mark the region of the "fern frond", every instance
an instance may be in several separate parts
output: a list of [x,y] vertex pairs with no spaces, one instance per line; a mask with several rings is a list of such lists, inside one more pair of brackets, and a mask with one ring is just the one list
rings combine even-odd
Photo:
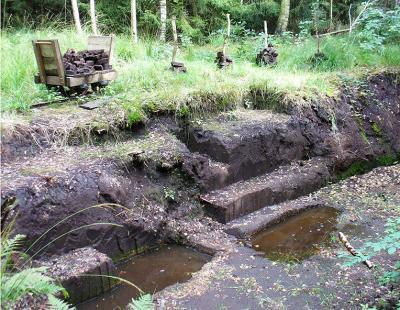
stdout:
[[154,305],[152,301],[152,296],[149,294],[144,294],[146,295],[141,295],[137,300],[133,299],[129,305],[128,306],[129,309],[132,310],[152,310],[154,309]]
[[23,246],[25,242],[26,236],[18,234],[19,235],[17,235],[10,239],[5,238],[2,238],[1,247],[2,247],[1,252],[1,259],[6,258],[12,254],[13,253],[17,251]]
[[49,295],[47,296],[48,298],[49,306],[51,310],[71,310],[76,309],[75,307],[71,307],[69,304],[62,300],[58,298],[53,295]]
[[6,275],[2,275],[1,292],[0,296],[2,300],[7,301],[15,301],[24,295],[29,292],[40,295],[47,295],[49,294],[54,295],[60,292],[66,293],[65,289],[60,286],[53,283],[51,278],[44,275],[45,268],[29,268],[24,270],[17,273],[13,274],[8,277]]

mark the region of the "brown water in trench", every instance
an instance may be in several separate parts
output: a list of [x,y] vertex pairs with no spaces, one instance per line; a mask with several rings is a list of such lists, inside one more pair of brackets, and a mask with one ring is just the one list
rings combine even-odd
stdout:
[[[184,282],[191,278],[193,272],[199,271],[205,263],[211,260],[209,256],[181,246],[162,246],[154,251],[135,257],[127,263],[120,266],[118,276],[131,282],[138,286],[145,292],[150,294],[159,291],[172,284]],[[124,309],[127,304],[134,298],[140,297],[138,291],[131,286],[123,285],[114,290],[103,295],[97,298],[81,304],[77,308],[80,310],[101,310]]]
[[264,252],[267,258],[275,261],[292,262],[300,261],[310,257],[318,252],[322,246],[327,245],[330,241],[331,234],[335,229],[337,222],[337,217],[339,213],[336,209],[327,207],[316,208],[305,211],[265,230],[255,235],[252,239],[252,245],[255,250]]

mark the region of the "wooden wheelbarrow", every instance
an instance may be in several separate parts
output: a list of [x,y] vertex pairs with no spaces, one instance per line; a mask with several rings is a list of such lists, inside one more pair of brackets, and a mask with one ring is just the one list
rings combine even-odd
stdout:
[[[108,70],[100,70],[89,73],[73,74],[67,74],[63,62],[62,56],[59,45],[58,40],[33,40],[33,46],[38,67],[39,73],[35,75],[34,80],[36,84],[45,84],[48,89],[55,89],[64,95],[68,96],[75,93],[80,94],[86,94],[90,86],[94,90],[105,86],[111,81],[117,79],[117,73],[110,65]],[[90,36],[88,39],[87,51],[98,50],[103,50],[108,56],[110,62],[111,62],[115,38],[112,36]]]

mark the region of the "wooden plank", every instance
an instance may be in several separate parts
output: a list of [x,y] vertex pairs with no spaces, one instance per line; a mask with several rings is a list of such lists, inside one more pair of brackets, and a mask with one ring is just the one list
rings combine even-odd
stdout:
[[112,34],[111,36],[89,36],[88,38],[88,42],[87,49],[90,50],[96,50],[103,49],[108,56],[109,54],[110,64],[113,54],[113,50],[114,46],[115,38]]
[[56,51],[56,55],[57,67],[58,75],[60,79],[61,85],[65,85],[65,69],[62,60],[61,51],[60,49],[58,40],[54,40],[52,44],[53,44],[53,46]]
[[38,67],[40,79],[41,83],[45,83],[46,79],[45,67],[44,66],[42,59],[41,54],[37,41],[33,40],[32,42],[35,56]]
[[117,77],[117,73],[114,69],[109,71],[102,71],[91,74],[85,76],[73,77],[66,77],[66,86],[71,87],[78,86],[84,84],[88,84],[95,83],[101,81],[111,81],[116,79]]
[[52,45],[38,43],[39,46],[41,51],[41,55],[44,57],[53,57],[54,59],[56,51],[54,49]]
[[[60,78],[57,76],[47,76],[45,81],[44,84],[53,85],[61,85]],[[43,83],[40,79],[39,73],[34,76],[34,82],[37,84]]]
[[57,61],[55,57],[50,58],[48,57],[42,57],[42,60],[46,71],[49,70],[54,70],[58,71]]
[[[62,62],[61,52],[59,47],[58,40],[34,40],[33,43],[36,58],[39,69],[40,82],[51,85],[65,85],[65,77],[64,68]],[[35,77],[35,83],[37,80]]]
[[46,80],[46,84],[53,85],[65,85],[64,80],[58,76],[47,76]]

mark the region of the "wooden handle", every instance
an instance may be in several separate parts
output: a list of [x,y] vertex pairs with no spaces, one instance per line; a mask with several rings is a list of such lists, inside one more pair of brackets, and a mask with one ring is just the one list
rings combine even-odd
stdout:
[[177,17],[173,16],[171,21],[173,34],[174,48],[173,47],[172,61],[173,63],[176,62],[176,58],[178,50],[178,38],[176,24],[176,18]]
[[268,30],[267,21],[264,21],[264,45],[266,49],[268,46]]
[[230,14],[225,15],[227,16],[227,26],[228,24],[227,29],[227,37],[229,37],[231,32],[231,27]]
[[174,17],[176,16],[172,17],[171,24],[172,24],[173,38],[174,42],[176,43],[178,42],[178,38],[176,24],[176,17]]

